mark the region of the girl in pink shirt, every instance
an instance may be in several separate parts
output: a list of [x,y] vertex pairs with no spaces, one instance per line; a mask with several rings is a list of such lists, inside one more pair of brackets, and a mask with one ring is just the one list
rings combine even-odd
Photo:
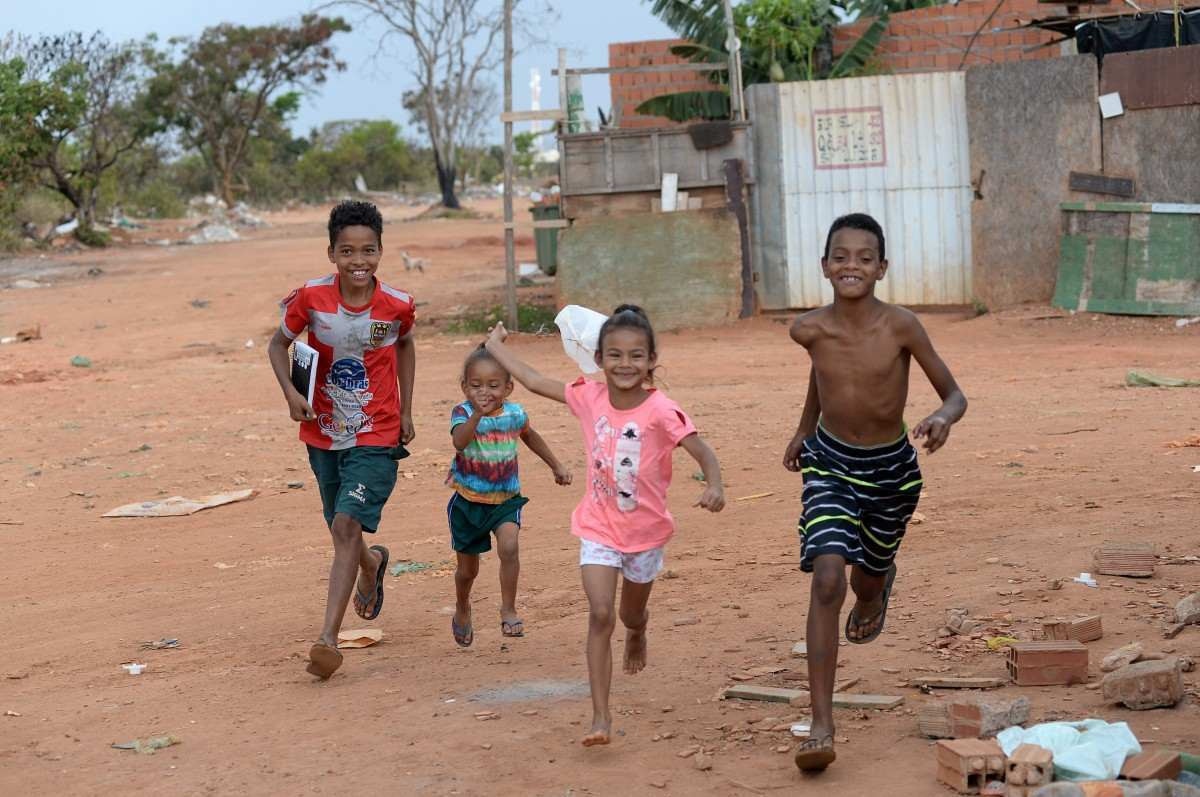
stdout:
[[701,466],[707,485],[696,505],[717,513],[725,503],[719,464],[714,452],[699,436],[690,419],[676,403],[651,387],[656,360],[655,334],[644,311],[635,305],[620,305],[599,332],[596,362],[604,370],[606,385],[582,378],[569,385],[543,376],[515,356],[503,342],[508,334],[501,323],[492,330],[486,347],[507,371],[531,392],[564,403],[580,421],[588,464],[587,490],[571,517],[571,532],[581,538],[580,572],[589,604],[587,655],[594,716],[590,733],[581,742],[586,746],[609,743],[612,723],[609,705],[612,665],[611,642],[618,575],[623,579],[619,616],[626,629],[624,672],[634,675],[646,665],[647,604],[655,578],[663,567],[663,548],[676,529],[666,501],[674,449],[681,445]]

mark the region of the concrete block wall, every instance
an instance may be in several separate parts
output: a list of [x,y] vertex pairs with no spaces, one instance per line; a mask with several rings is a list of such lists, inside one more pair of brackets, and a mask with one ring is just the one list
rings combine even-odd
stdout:
[[[712,90],[713,86],[701,72],[669,72],[610,74],[611,106],[614,113],[619,113],[619,127],[624,128],[640,128],[671,126],[677,124],[662,117],[644,116],[637,113],[636,109],[642,102],[660,95],[679,92]],[[687,43],[682,39],[666,39],[609,44],[609,67],[621,67],[673,64],[688,62],[669,51],[671,47]]]
[[645,307],[656,331],[736,322],[740,308],[741,283],[741,248],[738,222],[733,213],[724,208],[677,212],[583,218],[560,232],[558,247],[558,305],[579,304],[607,313],[620,303],[632,302]]
[[[1008,30],[1036,19],[1053,16],[1062,10],[1031,0],[1005,0],[989,21],[988,16],[996,7],[994,0],[961,0],[957,5],[943,5],[907,11],[893,15],[876,54],[877,65],[886,73],[901,73],[957,70],[968,66],[1053,58],[1060,55],[1060,46],[1049,43],[1061,37],[1038,29]],[[835,31],[834,52],[839,55],[850,47],[867,28],[871,19],[841,26]],[[1146,10],[1171,8],[1171,0],[1147,0],[1138,4]],[[1099,6],[1099,13],[1119,13],[1125,7]],[[978,30],[979,34],[971,45],[964,64],[964,55],[972,36]]]

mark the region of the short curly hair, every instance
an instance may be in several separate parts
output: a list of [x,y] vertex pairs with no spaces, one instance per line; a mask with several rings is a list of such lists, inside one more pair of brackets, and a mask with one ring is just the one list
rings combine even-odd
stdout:
[[344,200],[335,206],[331,211],[328,224],[330,246],[335,246],[338,234],[345,228],[351,226],[368,226],[375,232],[380,243],[382,242],[383,218],[375,205],[369,202],[354,200]]

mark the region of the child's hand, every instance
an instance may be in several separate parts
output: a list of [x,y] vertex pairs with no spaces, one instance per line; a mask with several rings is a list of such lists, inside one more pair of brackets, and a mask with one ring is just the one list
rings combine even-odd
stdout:
[[486,415],[496,409],[496,404],[490,395],[473,396],[470,400],[477,413],[482,415]]
[[927,453],[932,454],[944,445],[950,432],[951,423],[938,413],[934,413],[918,424],[912,432],[914,439],[927,438],[924,447]]
[[725,499],[722,485],[708,485],[701,495],[699,501],[693,506],[698,506],[706,509],[712,512],[719,512],[725,507]]
[[293,390],[286,393],[290,417],[293,421],[302,422],[314,420],[316,416],[314,411],[305,398]]
[[415,437],[415,429],[411,414],[406,412],[402,414],[401,423],[401,433],[400,442],[403,444],[409,444]]
[[788,471],[795,472],[801,471],[801,453],[805,437],[798,433],[789,443],[785,451],[783,459],[783,465]]
[[569,469],[562,465],[560,465],[553,469],[556,484],[563,486],[569,485],[572,483],[573,477]]
[[498,321],[489,331],[489,342],[496,342],[501,343],[505,341],[508,335],[508,333],[503,323]]

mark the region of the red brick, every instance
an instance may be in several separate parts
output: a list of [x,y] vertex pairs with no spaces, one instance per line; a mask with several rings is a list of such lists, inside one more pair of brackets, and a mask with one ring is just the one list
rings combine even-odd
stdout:
[[1006,763],[1005,755],[995,740],[956,739],[939,741],[934,748],[938,767],[937,778],[943,783],[963,793],[978,792],[983,784],[992,777],[1003,779]]
[[1068,684],[1087,681],[1088,649],[1076,640],[1062,641],[1020,642],[1009,646],[1006,665],[1013,681],[1019,685],[1045,685]]
[[1043,637],[1048,640],[1066,640],[1073,639],[1080,642],[1088,642],[1100,639],[1103,635],[1101,615],[1091,615],[1070,620],[1059,619],[1042,622]]
[[1122,766],[1120,777],[1132,780],[1174,780],[1179,776],[1182,770],[1182,761],[1179,753],[1166,750],[1152,750],[1127,758]]
[[1007,785],[1006,797],[1031,797],[1034,792],[1053,780],[1053,753],[1048,749],[1032,744],[1021,744],[1013,752],[1007,762],[1005,781]]

